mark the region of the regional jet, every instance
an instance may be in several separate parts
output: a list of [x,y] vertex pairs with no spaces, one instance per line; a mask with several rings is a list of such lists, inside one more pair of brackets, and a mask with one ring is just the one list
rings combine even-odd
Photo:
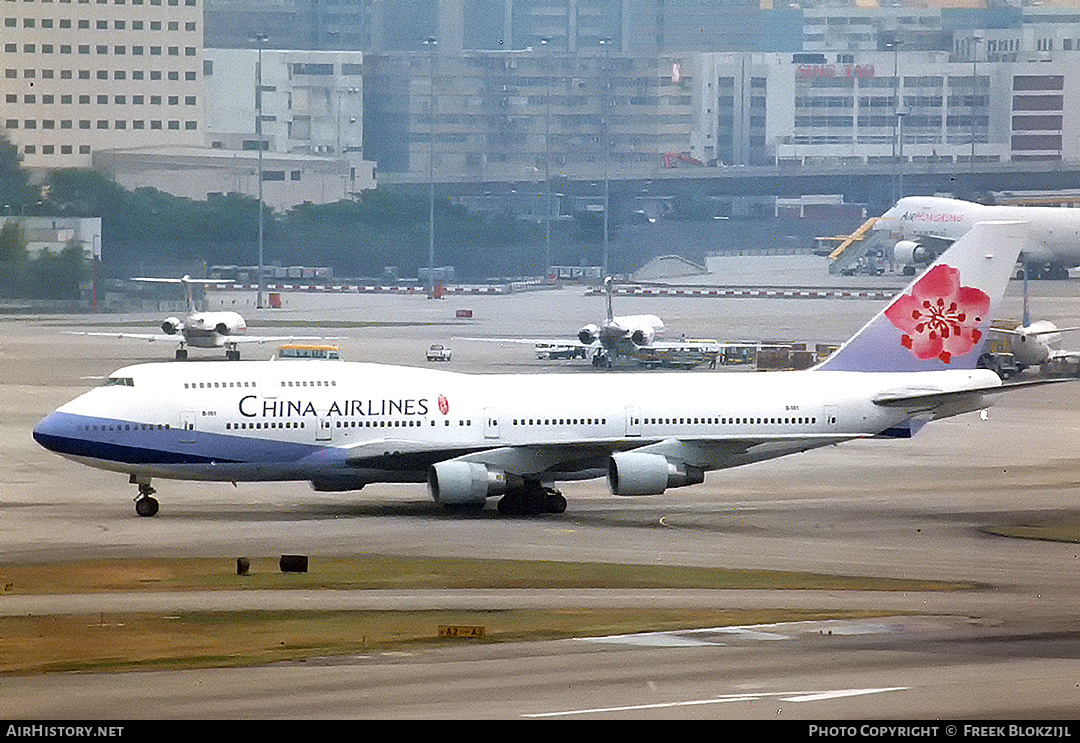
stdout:
[[995,373],[975,366],[1019,252],[1027,246],[1027,224],[1011,222],[977,224],[892,302],[825,361],[806,371],[728,374],[681,372],[606,374],[469,374],[424,368],[318,360],[134,365],[117,370],[103,383],[43,418],[32,434],[43,447],[80,463],[126,475],[138,489],[136,512],[148,516],[158,511],[152,481],[173,479],[229,482],[308,481],[316,491],[354,491],[376,482],[426,482],[433,501],[447,508],[481,508],[494,497],[502,514],[562,513],[568,502],[554,486],[560,481],[605,477],[615,496],[657,496],[669,489],[702,484],[706,473],[857,439],[908,437],[928,421],[984,409],[994,393],[1007,389]]
[[913,275],[921,267],[934,260],[945,249],[979,222],[990,220],[1022,220],[1030,223],[1031,242],[1022,257],[1026,274],[1033,278],[1068,279],[1068,269],[1080,265],[1080,210],[1042,206],[986,205],[944,197],[913,196],[902,198],[880,217],[871,219],[829,255],[834,260],[859,239],[876,237],[886,242],[896,264],[904,267],[905,274]]
[[177,361],[188,360],[188,348],[225,348],[226,359],[231,361],[240,360],[239,344],[278,342],[313,338],[294,336],[245,336],[247,328],[245,320],[240,314],[230,311],[218,311],[204,312],[196,310],[192,290],[194,284],[222,284],[221,280],[192,278],[186,275],[179,279],[139,277],[132,280],[149,283],[181,284],[186,288],[188,311],[186,318],[168,317],[161,324],[162,333],[145,334],[71,331],[73,334],[153,341],[175,342],[179,344],[174,355]]
[[1007,336],[1010,350],[1016,362],[1021,370],[1032,367],[1042,366],[1058,360],[1077,360],[1080,356],[1080,352],[1061,349],[1062,333],[1079,331],[1080,327],[1071,327],[1059,328],[1052,322],[1045,320],[1032,321],[1029,308],[1028,279],[1024,276],[1023,311],[1021,324],[1013,329],[994,327],[992,331]]
[[607,298],[607,316],[599,323],[588,323],[578,331],[576,340],[564,339],[492,338],[461,337],[457,340],[509,343],[526,343],[546,347],[556,346],[571,349],[571,356],[579,354],[583,359],[591,354],[593,367],[610,368],[619,358],[632,359],[646,365],[660,365],[666,359],[678,359],[685,366],[694,366],[716,355],[720,347],[715,341],[683,340],[679,342],[665,342],[660,340],[666,332],[665,324],[658,316],[650,314],[615,316],[613,310],[613,279],[609,276],[604,282]]

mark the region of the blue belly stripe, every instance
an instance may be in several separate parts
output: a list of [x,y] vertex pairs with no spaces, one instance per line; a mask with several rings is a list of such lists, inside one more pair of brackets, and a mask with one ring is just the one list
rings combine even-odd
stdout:
[[[184,430],[180,428],[141,430],[138,423],[58,413],[53,413],[35,427],[33,437],[43,447],[60,454],[127,464],[226,464],[296,462],[317,453],[325,458],[327,448],[319,445]],[[133,430],[124,430],[123,426],[131,426]]]

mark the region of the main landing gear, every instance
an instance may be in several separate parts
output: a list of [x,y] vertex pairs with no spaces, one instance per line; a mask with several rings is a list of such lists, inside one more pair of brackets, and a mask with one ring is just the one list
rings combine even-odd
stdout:
[[510,516],[531,515],[546,513],[560,514],[565,512],[567,505],[567,501],[558,490],[548,487],[538,485],[531,488],[509,492],[500,499],[497,505],[498,512],[502,515]]
[[141,481],[133,474],[129,481],[134,484],[138,484],[138,495],[135,499],[135,510],[137,514],[142,517],[151,517],[157,514],[159,507],[158,500],[152,496],[156,491],[150,484],[150,480]]

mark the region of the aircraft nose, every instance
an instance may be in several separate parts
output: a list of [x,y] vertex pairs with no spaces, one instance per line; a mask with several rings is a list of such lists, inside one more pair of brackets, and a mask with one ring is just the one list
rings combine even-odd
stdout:
[[62,451],[62,442],[67,438],[68,428],[64,415],[54,412],[42,419],[34,428],[32,434],[35,441],[43,447],[51,451],[58,452]]

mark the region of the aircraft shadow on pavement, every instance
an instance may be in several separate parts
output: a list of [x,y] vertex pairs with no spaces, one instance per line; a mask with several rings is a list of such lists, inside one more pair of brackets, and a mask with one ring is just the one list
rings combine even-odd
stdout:
[[211,521],[260,522],[289,522],[396,517],[430,521],[506,521],[512,523],[530,523],[582,527],[586,526],[611,528],[689,530],[713,533],[742,533],[761,530],[727,513],[695,511],[683,512],[657,508],[610,507],[592,508],[585,506],[575,508],[572,502],[566,513],[511,516],[500,514],[491,502],[483,510],[446,508],[425,500],[410,501],[388,501],[304,503],[268,507],[263,504],[226,506],[213,509],[175,505],[162,511],[156,518],[206,519]]

